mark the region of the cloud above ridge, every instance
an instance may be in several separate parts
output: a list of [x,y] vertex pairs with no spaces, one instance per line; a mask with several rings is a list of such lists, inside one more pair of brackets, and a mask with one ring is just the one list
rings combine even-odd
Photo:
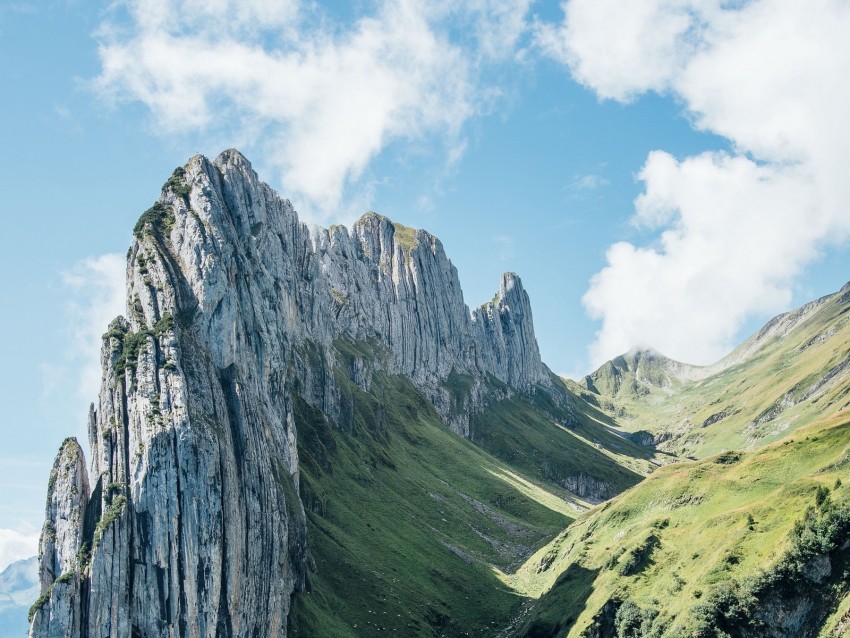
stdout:
[[[374,13],[357,17],[349,24],[339,24],[311,4],[290,0],[215,0],[126,0],[101,26],[98,33],[101,71],[94,84],[101,95],[115,101],[140,101],[149,108],[156,126],[163,134],[227,129],[229,138],[262,145],[270,162],[278,168],[283,188],[320,220],[335,212],[343,197],[346,185],[361,176],[367,166],[390,142],[419,140],[426,136],[441,137],[451,158],[463,151],[462,129],[465,122],[483,109],[491,94],[480,82],[479,67],[485,61],[510,57],[526,27],[525,15],[530,1],[477,0],[456,8],[454,3],[410,0],[378,2]],[[463,39],[450,33],[448,22],[461,22]]]
[[720,0],[651,0],[627,4],[616,0],[568,0],[562,24],[537,24],[536,41],[545,53],[568,66],[573,77],[603,98],[627,103],[650,91],[673,96],[682,103],[695,128],[729,138],[734,150],[677,158],[660,149],[649,154],[638,176],[645,188],[636,201],[632,223],[648,235],[645,246],[619,241],[607,251],[607,265],[593,277],[583,302],[590,316],[603,322],[589,353],[594,366],[636,345],[651,345],[672,357],[694,363],[708,363],[728,352],[746,319],[782,311],[791,301],[795,281],[826,244],[845,241],[850,233],[850,182],[843,173],[850,164],[850,130],[844,122],[850,105],[850,89],[845,80],[850,72],[850,4],[836,0],[814,0],[805,4],[789,0],[754,0],[732,3]]

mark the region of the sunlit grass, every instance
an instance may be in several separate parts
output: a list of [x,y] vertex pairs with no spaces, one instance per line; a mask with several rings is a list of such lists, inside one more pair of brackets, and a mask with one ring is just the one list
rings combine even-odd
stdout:
[[[665,636],[683,635],[698,601],[721,583],[748,579],[771,567],[785,553],[791,528],[815,502],[817,487],[831,488],[831,499],[844,504],[850,496],[846,486],[836,487],[836,478],[848,482],[850,431],[849,416],[836,416],[803,429],[784,440],[751,453],[713,457],[702,461],[661,467],[643,483],[583,515],[564,532],[540,550],[504,581],[518,592],[541,599],[532,618],[552,626],[564,618],[558,610],[572,603],[581,610],[572,621],[569,636],[579,636],[614,593],[643,606],[657,608],[670,623]],[[651,534],[659,540],[649,559],[638,571],[624,575],[622,566]],[[575,588],[558,581],[564,573],[577,565],[585,575],[593,572],[592,585]],[[553,557],[549,568],[540,570],[548,557]]]

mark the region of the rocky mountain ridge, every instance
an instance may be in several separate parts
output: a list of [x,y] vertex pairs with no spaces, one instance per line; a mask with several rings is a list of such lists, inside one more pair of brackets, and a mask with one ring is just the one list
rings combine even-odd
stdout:
[[678,455],[700,457],[732,448],[753,448],[777,439],[798,428],[850,406],[847,382],[850,376],[850,288],[849,283],[838,291],[774,318],[727,356],[711,366],[697,367],[677,363],[657,353],[634,351],[606,363],[582,381],[579,392],[614,417],[620,426]]
[[[343,342],[370,342],[379,354],[381,373],[406,376],[428,398],[449,428],[468,436],[471,415],[484,400],[486,385],[498,382],[502,398],[539,387],[555,402],[570,403],[539,358],[528,298],[515,274],[505,274],[494,300],[470,312],[463,300],[457,274],[436,237],[395,224],[371,212],[350,228],[310,229],[299,220],[290,203],[260,181],[244,156],[231,149],[212,161],[197,155],[170,177],[155,205],[140,217],[127,260],[127,316],[112,321],[102,343],[103,388],[89,418],[90,470],[75,440],[63,443],[52,473],[39,559],[42,596],[32,609],[31,636],[285,636],[291,595],[304,589],[307,564],[305,514],[299,494],[299,466],[293,392],[343,429],[354,418],[333,372],[342,364],[338,347]],[[368,390],[376,369],[374,359],[345,357],[346,375],[356,386]]]
[[591,374],[584,377],[582,384],[585,388],[598,395],[613,397],[621,395],[642,396],[649,394],[653,389],[670,390],[681,382],[700,378],[704,375],[703,368],[675,361],[650,348],[636,348],[607,362]]

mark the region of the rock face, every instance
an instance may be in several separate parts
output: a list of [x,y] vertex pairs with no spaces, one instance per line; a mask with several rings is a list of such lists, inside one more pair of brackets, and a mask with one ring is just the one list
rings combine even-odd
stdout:
[[69,438],[63,444],[55,460],[49,479],[46,509],[46,520],[40,541],[39,556],[39,579],[42,587],[46,588],[62,575],[73,572],[78,566],[77,552],[82,544],[86,509],[89,492],[89,481],[82,450],[75,438]]
[[[226,151],[213,162],[197,155],[167,181],[158,202],[140,218],[127,261],[127,316],[111,322],[102,345],[103,388],[90,413],[91,489],[77,442],[65,442],[53,471],[41,550],[42,600],[35,606],[31,636],[285,636],[291,595],[304,587],[307,542],[304,512],[299,495],[297,428],[292,409],[292,390],[341,425],[346,416],[332,372],[342,363],[337,350],[343,343],[368,342],[380,360],[355,357],[346,373],[359,386],[368,387],[375,367],[411,378],[455,431],[468,435],[470,410],[482,402],[488,380],[493,377],[512,390],[552,389],[551,372],[540,362],[528,298],[517,275],[506,274],[494,299],[471,313],[464,303],[457,274],[437,238],[369,212],[350,228],[311,229],[299,221],[290,203],[259,181],[247,160],[236,151]],[[456,391],[446,381],[459,375],[466,379],[464,411],[450,410]]]
[[46,508],[46,520],[40,537],[39,554],[39,579],[43,595],[34,607],[35,613],[32,619],[32,635],[51,637],[74,637],[80,635],[80,601],[81,591],[79,573],[81,569],[81,550],[84,544],[86,512],[89,496],[89,481],[82,450],[75,439],[69,438],[64,441],[57,456],[49,478]]
[[617,491],[607,482],[596,478],[584,472],[579,473],[564,480],[564,487],[581,497],[589,499],[596,502],[600,502],[616,495]]

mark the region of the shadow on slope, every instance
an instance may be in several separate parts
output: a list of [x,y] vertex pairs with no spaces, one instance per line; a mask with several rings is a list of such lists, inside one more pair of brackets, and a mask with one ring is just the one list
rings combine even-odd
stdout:
[[626,489],[642,477],[619,467],[610,457],[551,420],[559,415],[555,406],[542,407],[516,397],[488,408],[476,423],[477,433],[488,432],[484,445],[495,450],[496,456],[448,430],[431,405],[406,378],[374,373],[368,393],[355,385],[339,368],[336,372],[342,403],[353,408],[350,431],[343,431],[296,395],[295,405],[301,474],[301,496],[307,510],[309,546],[313,565],[307,592],[294,598],[289,627],[291,636],[360,636],[386,632],[409,636],[491,636],[520,615],[526,598],[507,586],[498,573],[513,571],[538,548],[563,529],[579,511],[564,499],[576,500],[564,489],[561,477],[583,472],[605,477],[612,490]]
[[539,390],[530,396],[515,395],[492,403],[472,417],[472,441],[503,461],[538,479],[564,488],[584,499],[596,502],[609,498],[636,484],[654,467],[653,452],[636,444],[603,425],[592,414],[595,410],[583,402],[572,400],[571,410],[567,413],[554,403],[549,393]]

